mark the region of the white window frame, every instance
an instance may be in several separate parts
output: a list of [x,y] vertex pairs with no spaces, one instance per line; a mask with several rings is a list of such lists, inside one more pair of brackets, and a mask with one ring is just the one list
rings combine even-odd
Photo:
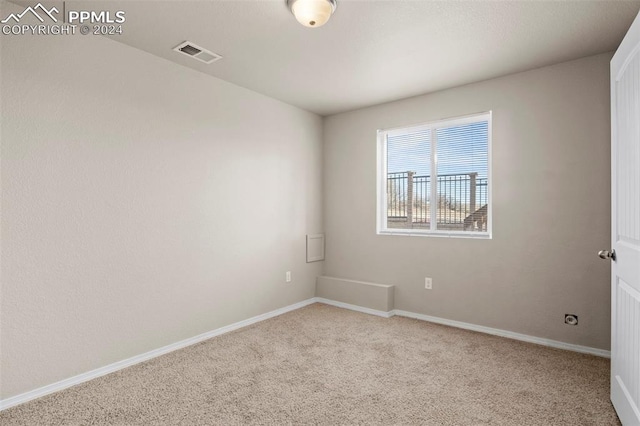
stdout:
[[[414,125],[377,130],[377,208],[376,227],[378,235],[426,236],[434,237],[488,239],[492,239],[492,217],[493,213],[492,202],[492,188],[493,184],[492,173],[492,111],[488,111],[465,116],[445,119]],[[437,170],[437,129],[479,122],[480,121],[487,121],[488,142],[487,203],[488,207],[487,222],[487,231],[480,232],[476,231],[442,231],[437,229],[437,224],[432,220],[431,229],[417,229],[387,228],[387,138],[391,136],[400,135],[412,132],[431,130],[431,165],[432,175],[437,175],[433,172]],[[437,199],[437,183],[437,179],[432,179],[431,192],[431,200]],[[431,218],[436,216],[437,203],[431,203]]]

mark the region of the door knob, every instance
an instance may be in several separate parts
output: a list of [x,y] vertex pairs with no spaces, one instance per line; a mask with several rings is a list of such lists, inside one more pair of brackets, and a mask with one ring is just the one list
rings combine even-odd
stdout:
[[600,250],[598,254],[600,258],[605,259],[610,259],[614,261],[616,260],[616,255],[615,250],[610,251],[606,250]]

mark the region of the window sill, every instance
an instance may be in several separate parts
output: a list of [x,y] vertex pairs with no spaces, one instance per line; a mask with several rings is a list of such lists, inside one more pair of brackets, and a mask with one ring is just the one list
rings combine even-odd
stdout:
[[491,232],[459,232],[453,233],[445,231],[419,231],[407,229],[403,230],[404,229],[385,229],[383,230],[378,230],[376,235],[399,236],[426,237],[449,238],[472,239],[492,239],[492,235]]

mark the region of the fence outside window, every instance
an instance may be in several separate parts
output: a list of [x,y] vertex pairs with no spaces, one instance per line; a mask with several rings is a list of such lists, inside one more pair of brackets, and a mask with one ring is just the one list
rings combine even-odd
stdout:
[[[476,172],[438,175],[436,183],[437,193],[435,212],[437,229],[445,230],[486,231],[486,225],[488,194],[488,183],[487,178],[480,178]],[[431,228],[432,213],[431,176],[427,175],[420,176],[411,171],[387,174],[387,227],[392,228]]]

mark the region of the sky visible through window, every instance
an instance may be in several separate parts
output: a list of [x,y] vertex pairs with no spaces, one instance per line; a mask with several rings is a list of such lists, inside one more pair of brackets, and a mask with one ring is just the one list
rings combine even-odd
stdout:
[[[478,173],[478,178],[487,178],[488,170],[488,121],[484,121],[437,129],[437,175],[465,174],[474,172]],[[389,136],[387,143],[387,173],[398,173],[412,171],[418,176],[429,176],[431,165],[431,130],[427,129],[396,136]]]

